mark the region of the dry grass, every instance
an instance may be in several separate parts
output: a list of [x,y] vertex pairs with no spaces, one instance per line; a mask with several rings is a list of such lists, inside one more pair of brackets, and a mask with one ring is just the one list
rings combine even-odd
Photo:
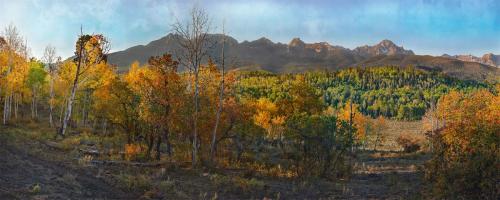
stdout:
[[[382,131],[382,135],[385,135],[385,140],[378,144],[377,149],[379,151],[402,151],[404,147],[397,143],[398,136],[405,135],[414,139],[420,142],[420,146],[423,147],[427,146],[427,139],[424,134],[423,121],[408,121],[386,120],[387,128]],[[367,149],[373,149],[375,140],[373,135],[368,135],[368,140]],[[373,123],[376,123],[376,120],[373,120]]]

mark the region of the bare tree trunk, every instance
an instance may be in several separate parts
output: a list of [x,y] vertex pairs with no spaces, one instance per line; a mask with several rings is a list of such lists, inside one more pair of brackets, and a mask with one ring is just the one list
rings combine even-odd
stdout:
[[103,122],[103,134],[106,135],[107,131],[107,121],[104,117]]
[[82,61],[83,48],[83,40],[80,40],[78,65],[77,66],[75,78],[73,83],[73,87],[72,87],[70,96],[68,100],[67,108],[65,113],[64,118],[59,134],[64,137],[68,124],[69,120],[70,120],[73,107],[73,103],[75,99],[75,96],[78,85],[78,81],[80,73]]
[[86,128],[86,96],[88,95],[84,95],[82,104],[84,104],[81,107],[81,122],[84,128],[85,126]]
[[156,151],[156,160],[160,160],[161,159],[161,155],[160,148],[162,140],[162,135],[159,133],[157,133]]
[[193,137],[192,156],[192,167],[194,167],[197,165],[198,145],[198,135],[197,131],[198,111],[198,106],[199,101],[198,97],[199,93],[198,78],[198,69],[195,69],[195,92],[194,96],[195,110],[193,122]]
[[33,85],[32,91],[32,95],[31,110],[31,117],[34,121],[35,117],[35,94],[36,96],[35,92],[35,88]]
[[377,151],[377,147],[380,141],[380,135],[379,134],[381,133],[377,133],[377,135],[374,146],[373,151]]
[[4,100],[4,104],[3,117],[3,124],[5,125],[7,123],[8,115],[7,116],[8,110],[8,102],[9,97],[7,94]]
[[213,131],[211,144],[210,151],[210,162],[214,161],[215,152],[216,148],[216,143],[217,131],[220,119],[221,114],[223,109],[224,93],[224,88],[225,68],[224,64],[225,64],[224,58],[225,60],[224,53],[225,39],[224,24],[223,27],[223,39],[221,57],[222,57],[221,64],[221,80],[219,98],[219,106],[216,115],[216,120],[215,125]]
[[54,87],[53,89],[54,81],[52,77],[51,76],[50,85],[50,90],[49,88],[50,92],[49,109],[49,126],[52,127],[54,126],[53,121],[53,103],[55,94],[54,93]]
[[[80,63],[77,68],[77,76],[75,76],[75,78],[71,92],[70,97],[68,100],[67,108],[65,113],[64,116],[63,123],[61,129],[59,133],[62,136],[64,136],[68,125],[69,120],[70,120],[73,107],[73,103],[75,99],[76,90],[78,86],[78,74],[80,70]],[[80,60],[79,63],[81,62]]]
[[14,98],[14,118],[17,119],[18,119],[18,115],[19,99],[19,93],[17,96],[14,92],[13,100]]
[[199,82],[198,78],[200,65],[203,60],[208,54],[207,42],[209,42],[207,37],[210,30],[210,23],[207,15],[205,11],[194,6],[190,14],[191,19],[188,24],[184,25],[178,22],[173,25],[173,31],[183,38],[179,40],[179,44],[184,51],[181,55],[180,61],[194,73],[195,79],[195,83],[194,106],[195,108],[193,116],[192,158],[192,167],[196,167],[198,158],[198,152],[200,145],[198,139],[198,127],[199,97]]
[[8,120],[9,118],[9,121],[12,116],[12,109],[14,97],[12,93],[9,97],[8,106],[8,114],[7,112],[8,116]]
[[149,133],[147,139],[146,137],[147,143],[147,158],[150,159],[151,157],[151,152],[153,147],[154,139],[154,130],[149,130]]
[[167,152],[169,156],[172,156],[172,149],[169,136],[169,132],[168,128],[163,128],[163,134],[165,138],[165,142],[167,146]]
[[50,77],[49,86],[49,126],[52,127],[54,126],[54,121],[53,117],[54,113],[54,98],[55,94],[54,89],[54,80],[56,69],[56,65],[57,67],[60,63],[61,58],[59,57],[56,62],[57,63],[54,63],[56,55],[56,49],[50,45],[47,45],[44,51],[44,59],[48,66],[49,73]]
[[63,103],[61,106],[61,108],[60,112],[61,110],[59,117],[59,125],[62,126],[64,111],[65,111],[65,107],[64,105],[66,104],[67,100],[66,96],[65,98],[64,96]]
[[35,116],[37,120],[38,118],[38,101],[36,100],[38,100],[35,96]]

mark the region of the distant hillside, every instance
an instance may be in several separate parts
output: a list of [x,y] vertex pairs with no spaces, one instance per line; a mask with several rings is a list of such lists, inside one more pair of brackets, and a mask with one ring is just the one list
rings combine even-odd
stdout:
[[[365,45],[352,50],[341,46],[336,46],[325,42],[315,43],[306,43],[298,38],[292,39],[289,44],[275,43],[264,37],[254,41],[247,41],[239,42],[230,36],[226,36],[225,54],[232,65],[229,67],[236,67],[242,70],[253,70],[258,69],[281,73],[285,72],[289,73],[316,70],[332,70],[345,68],[353,66],[376,66],[392,65],[401,66],[412,65],[429,70],[439,70],[449,75],[464,79],[485,80],[498,79],[500,72],[499,68],[474,62],[468,62],[448,57],[417,56],[412,51],[396,45],[391,40],[384,40],[372,46]],[[108,58],[110,63],[117,65],[120,71],[126,71],[132,62],[137,61],[144,63],[152,56],[170,53],[175,55],[180,49],[178,43],[179,37],[173,33],[144,45],[135,46],[125,50],[111,53]],[[209,35],[209,40],[215,44],[210,52],[210,56],[216,60],[220,57],[222,40],[224,36],[219,34]]]
[[442,57],[457,59],[463,61],[472,62],[476,62],[491,66],[498,67],[500,67],[500,55],[497,55],[490,53],[486,54],[485,53],[482,57],[478,57],[471,55],[459,55],[451,56],[447,54],[442,55]]
[[468,62],[450,58],[416,55],[395,55],[391,56],[376,56],[355,64],[358,66],[382,66],[386,65],[397,66],[412,66],[429,71],[434,70],[440,71],[450,76],[462,79],[471,80],[478,80],[482,81],[486,80],[493,81],[498,81],[500,76],[500,68],[490,66],[475,62]]

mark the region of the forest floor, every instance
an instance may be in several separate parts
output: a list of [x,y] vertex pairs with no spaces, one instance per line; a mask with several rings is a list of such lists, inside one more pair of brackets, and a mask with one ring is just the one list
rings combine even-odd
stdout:
[[354,172],[352,177],[347,180],[326,181],[322,179],[304,180],[270,177],[255,174],[247,175],[246,171],[225,169],[207,171],[203,169],[194,170],[184,166],[167,164],[159,166],[151,167],[124,165],[98,165],[87,162],[83,159],[77,159],[78,153],[75,147],[54,148],[51,134],[40,134],[51,129],[40,129],[35,126],[27,126],[19,127],[11,126],[9,127],[0,127],[0,199],[419,199],[422,182],[421,166],[429,157],[423,153],[380,152],[364,151],[358,153],[354,162]]

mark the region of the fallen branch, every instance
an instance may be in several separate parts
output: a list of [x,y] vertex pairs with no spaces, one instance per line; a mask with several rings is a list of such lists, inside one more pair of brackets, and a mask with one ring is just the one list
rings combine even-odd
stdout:
[[191,163],[189,162],[184,162],[180,163],[169,161],[148,162],[146,163],[140,162],[122,161],[102,160],[91,160],[90,163],[97,165],[123,165],[127,166],[146,167],[157,167],[169,165],[174,165],[179,164],[183,165]]
[[50,141],[46,141],[42,143],[49,147],[57,150],[65,150],[65,149],[62,144],[55,142]]
[[101,153],[96,149],[84,149],[80,148],[79,151],[85,155],[99,156]]

